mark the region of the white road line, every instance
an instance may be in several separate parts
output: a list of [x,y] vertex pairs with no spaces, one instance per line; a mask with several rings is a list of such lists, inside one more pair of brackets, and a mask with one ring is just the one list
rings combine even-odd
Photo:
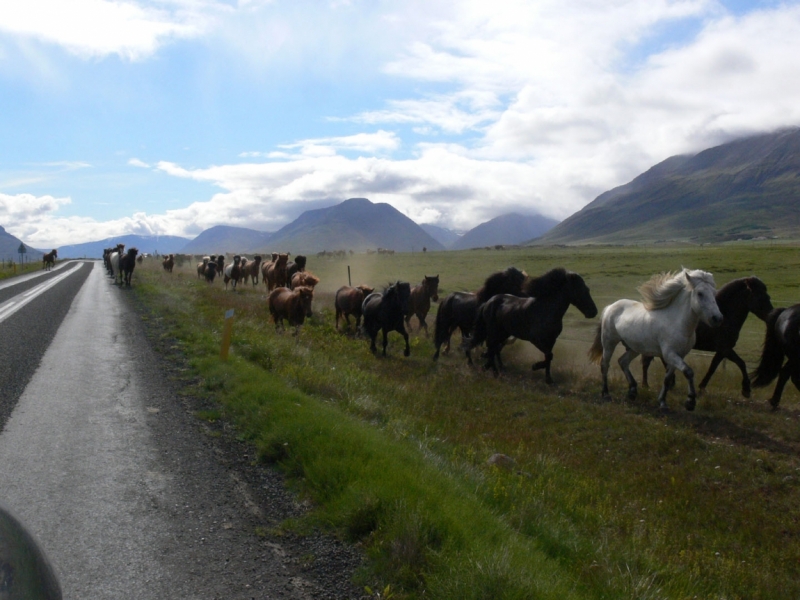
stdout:
[[0,305],[0,323],[40,295],[54,286],[80,268],[83,263],[78,263],[67,271],[53,278],[48,280],[13,298]]

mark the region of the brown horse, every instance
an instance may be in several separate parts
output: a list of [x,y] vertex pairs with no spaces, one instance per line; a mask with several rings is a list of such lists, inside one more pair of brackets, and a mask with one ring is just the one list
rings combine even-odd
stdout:
[[350,326],[349,315],[353,315],[356,320],[356,330],[360,329],[360,323],[362,315],[362,304],[365,297],[374,292],[374,288],[364,285],[360,285],[355,287],[343,286],[337,290],[335,297],[335,325],[337,332],[339,328],[338,324],[341,317],[345,317],[344,318],[348,327]]
[[227,265],[224,270],[224,283],[227,290],[228,282],[232,282],[232,287],[234,291],[242,276],[240,267],[241,257],[238,255],[234,255],[232,263]]
[[131,287],[131,282],[132,274],[134,270],[138,252],[138,248],[128,248],[126,255],[121,256],[119,263],[119,267],[121,278],[121,284],[124,283],[127,287]]
[[425,328],[426,337],[428,333],[426,318],[431,306],[431,300],[438,303],[438,296],[439,276],[429,276],[425,275],[420,285],[414,286],[411,290],[408,310],[405,316],[405,322],[409,332],[411,331],[410,321],[412,316],[416,315],[419,321],[419,329]]
[[258,283],[260,267],[262,258],[260,255],[256,255],[253,260],[247,262],[245,266],[242,269],[242,280],[246,282],[250,277],[252,280],[252,285],[254,286]]
[[43,255],[43,269],[49,271],[55,264],[57,257],[57,250],[53,249],[48,253]]
[[269,291],[271,291],[278,287],[286,287],[288,283],[287,280],[287,266],[289,254],[287,253],[281,253],[274,262],[270,263],[267,269],[265,282]]
[[312,314],[313,288],[301,286],[293,290],[283,287],[279,287],[271,291],[268,297],[268,303],[269,311],[272,316],[277,331],[279,326],[285,330],[283,323],[284,319],[295,327],[294,336],[298,335],[300,326],[306,318],[310,318]]
[[165,271],[172,273],[174,265],[174,254],[170,254],[162,261],[162,265]]
[[205,256],[200,263],[197,264],[197,270],[198,278],[205,278],[206,268],[211,261],[211,257]]
[[313,288],[321,281],[318,277],[309,272],[302,271],[304,272],[296,272],[291,279],[290,285],[290,289],[293,289],[297,287],[304,286]]
[[287,280],[290,284],[290,287],[292,287],[291,283],[295,274],[299,272],[304,272],[306,267],[307,257],[302,255],[298,255],[295,260],[287,264]]

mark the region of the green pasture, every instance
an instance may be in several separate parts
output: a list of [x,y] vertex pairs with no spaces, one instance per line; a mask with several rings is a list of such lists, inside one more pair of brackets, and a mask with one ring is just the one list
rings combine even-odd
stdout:
[[[599,366],[587,362],[586,353],[598,319],[588,320],[571,307],[554,354],[552,387],[544,384],[542,372],[531,373],[530,364],[541,356],[529,343],[519,341],[503,350],[507,371],[498,379],[476,367],[470,368],[457,348],[433,364],[433,341],[413,329],[411,357],[403,359],[401,337],[391,333],[388,358],[373,358],[363,337],[333,329],[333,293],[349,280],[378,287],[401,278],[417,284],[424,275],[440,275],[440,297],[454,290],[476,290],[489,273],[513,265],[535,276],[559,265],[583,275],[599,308],[621,297],[638,298],[636,287],[655,272],[691,267],[713,272],[718,286],[741,276],[758,275],[767,285],[776,307],[800,302],[800,249],[791,245],[746,243],[715,246],[555,248],[350,256],[340,260],[309,257],[308,268],[322,279],[315,296],[314,315],[298,336],[276,333],[268,317],[264,285],[232,291],[199,280],[190,262],[166,274],[155,259],[136,269],[133,284],[152,332],[188,358],[196,385],[188,392],[218,401],[219,412],[258,448],[262,460],[278,465],[312,508],[307,517],[283,527],[323,527],[362,545],[369,560],[358,580],[382,598],[800,598],[800,489],[798,391],[787,386],[779,411],[768,410],[769,388],[742,399],[738,369],[723,363],[692,414],[684,410],[685,382],[680,375],[666,414],[658,410],[655,387],[629,402],[618,366],[612,364],[612,402],[600,402]],[[764,325],[751,315],[736,348],[751,368],[756,366]],[[230,359],[219,361],[224,312],[235,309]],[[693,353],[687,359],[701,378],[710,356]],[[497,452],[514,459],[510,469],[487,464],[487,460]],[[663,369],[654,363],[650,378],[655,386]]]

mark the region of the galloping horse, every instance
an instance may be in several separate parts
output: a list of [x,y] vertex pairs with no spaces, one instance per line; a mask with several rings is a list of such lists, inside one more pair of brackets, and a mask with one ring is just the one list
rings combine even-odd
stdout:
[[433,359],[438,360],[441,346],[445,345],[445,353],[449,352],[451,335],[456,329],[460,329],[463,343],[471,333],[476,319],[479,306],[495,295],[502,294],[522,295],[522,287],[527,277],[526,273],[513,267],[509,267],[503,271],[496,272],[487,277],[483,285],[476,293],[462,292],[455,292],[450,294],[440,303],[435,322],[435,335],[434,342],[436,350]]
[[373,293],[374,288],[364,285],[360,285],[355,287],[343,286],[337,290],[335,297],[335,327],[338,332],[339,328],[339,319],[343,316],[349,328],[349,315],[353,315],[356,319],[355,328],[359,330],[362,316],[362,305],[365,297]]
[[234,291],[241,277],[241,270],[240,266],[241,256],[236,254],[233,258],[233,262],[227,265],[224,270],[224,283],[227,290],[228,282],[232,282],[232,287]]
[[382,331],[383,337],[383,355],[386,356],[387,340],[389,331],[396,331],[403,336],[405,343],[404,356],[408,357],[410,353],[409,339],[404,327],[404,316],[407,311],[410,293],[410,283],[398,281],[385,289],[383,293],[373,293],[367,296],[362,304],[363,324],[363,329],[371,341],[370,349],[375,355],[378,351],[375,343],[378,331]]
[[48,253],[43,255],[43,269],[49,271],[55,264],[57,257],[57,250],[53,249]]
[[439,275],[434,276],[425,276],[420,284],[411,288],[409,306],[405,319],[406,326],[411,332],[411,326],[410,321],[412,316],[416,315],[419,321],[419,329],[424,328],[427,337],[428,331],[426,317],[430,309],[431,301],[438,302],[438,297]]
[[285,287],[279,287],[271,291],[268,297],[268,306],[277,330],[279,325],[285,330],[283,323],[284,318],[295,327],[295,337],[299,332],[299,328],[307,317],[311,318],[312,314],[313,288],[301,286],[291,290]]
[[287,266],[289,254],[287,253],[281,253],[273,262],[269,263],[265,273],[266,277],[264,280],[269,292],[278,287],[284,287],[288,285],[287,278]]
[[712,274],[701,270],[684,269],[676,274],[664,273],[654,276],[639,288],[644,302],[622,299],[604,308],[589,356],[593,362],[601,362],[602,386],[603,399],[610,400],[608,388],[608,368],[614,350],[621,341],[627,350],[618,360],[629,384],[628,398],[634,400],[637,394],[637,384],[629,368],[631,362],[638,354],[661,357],[668,366],[658,399],[661,408],[665,410],[667,392],[671,387],[670,378],[676,369],[683,373],[688,383],[688,394],[685,406],[687,410],[695,410],[696,394],[693,371],[683,360],[695,344],[697,324],[702,321],[713,327],[720,326],[723,318],[715,300],[715,284]]
[[174,254],[170,254],[162,261],[162,265],[165,271],[172,273],[174,265]]
[[313,288],[320,283],[320,278],[311,273],[305,271],[301,272],[297,271],[289,281],[288,287],[291,289],[302,286]]
[[[774,409],[778,408],[784,387],[790,378],[798,390],[800,390],[800,303],[787,308],[779,308],[772,311],[767,319],[766,333],[759,365],[752,375],[754,387],[764,387],[778,377],[777,383],[769,402]],[[783,364],[786,357],[787,362]]]
[[246,283],[248,279],[251,279],[254,287],[258,283],[260,267],[262,258],[260,255],[256,255],[253,260],[248,262],[242,269],[242,278]]
[[562,320],[569,306],[574,305],[588,318],[596,317],[598,311],[587,286],[581,276],[561,268],[556,268],[537,278],[527,281],[523,287],[525,298],[507,294],[496,295],[480,306],[473,336],[466,351],[467,358],[471,365],[470,350],[485,341],[487,346],[487,359],[486,368],[492,368],[496,375],[502,364],[500,353],[507,339],[512,336],[532,342],[544,355],[544,360],[533,364],[532,370],[545,369],[545,381],[549,384],[553,383],[550,370],[553,357],[552,349],[563,328]]
[[293,262],[288,262],[287,267],[287,280],[289,287],[293,287],[292,283],[293,277],[296,273],[305,271],[307,261],[307,257],[302,255],[298,255]]
[[[748,277],[731,281],[720,288],[716,294],[716,302],[723,316],[722,326],[711,328],[702,321],[698,324],[694,349],[715,352],[707,372],[698,387],[698,392],[703,392],[722,360],[727,358],[739,367],[742,375],[741,393],[746,398],[750,398],[751,386],[745,363],[734,350],[742,327],[750,311],[763,321],[767,319],[773,307],[765,284],[758,277]],[[648,387],[647,370],[654,357],[642,356],[642,386]]]
[[122,256],[119,261],[119,266],[121,278],[121,285],[123,281],[127,287],[130,287],[132,275],[135,267],[138,250],[137,248],[130,248],[125,255]]
[[108,267],[110,275],[114,278],[116,284],[118,274],[121,280],[120,266],[119,266],[121,257],[125,247],[125,245],[120,243],[109,255]]

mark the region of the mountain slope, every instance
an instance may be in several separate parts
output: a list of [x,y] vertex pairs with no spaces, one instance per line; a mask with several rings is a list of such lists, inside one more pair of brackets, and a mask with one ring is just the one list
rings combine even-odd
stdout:
[[104,249],[120,243],[125,244],[127,248],[136,247],[140,253],[160,254],[179,253],[190,239],[174,236],[155,236],[123,235],[85,243],[58,247],[58,258],[102,258]]
[[444,247],[414,222],[388,204],[382,203],[375,204],[364,198],[353,198],[328,208],[306,211],[294,221],[273,234],[267,246],[263,247],[262,251],[288,251],[294,254],[314,253],[326,250],[352,250],[360,252],[381,247],[399,252],[418,251],[425,247],[429,250],[444,250]]
[[205,230],[183,247],[180,252],[190,254],[209,254],[250,252],[264,247],[271,238],[271,233],[254,230],[246,228],[220,225]]
[[800,129],[792,129],[740,139],[688,156],[672,157],[658,164],[629,183],[602,194],[580,211],[569,217],[537,241],[547,243],[602,242],[641,242],[663,240],[710,242],[762,236],[800,237]]
[[495,218],[477,226],[463,235],[451,246],[452,250],[499,245],[511,245],[522,244],[540,236],[554,227],[559,222],[553,219],[539,215],[523,215],[516,213],[510,213]]
[[449,249],[461,236],[452,230],[429,224],[421,224],[420,227],[427,233],[446,248]]
[[[4,227],[0,226],[0,260],[9,260],[17,262],[20,256],[18,250],[23,242],[19,239],[5,231]],[[41,261],[43,254],[41,251],[33,248],[27,244],[23,244],[26,246],[25,261]]]

